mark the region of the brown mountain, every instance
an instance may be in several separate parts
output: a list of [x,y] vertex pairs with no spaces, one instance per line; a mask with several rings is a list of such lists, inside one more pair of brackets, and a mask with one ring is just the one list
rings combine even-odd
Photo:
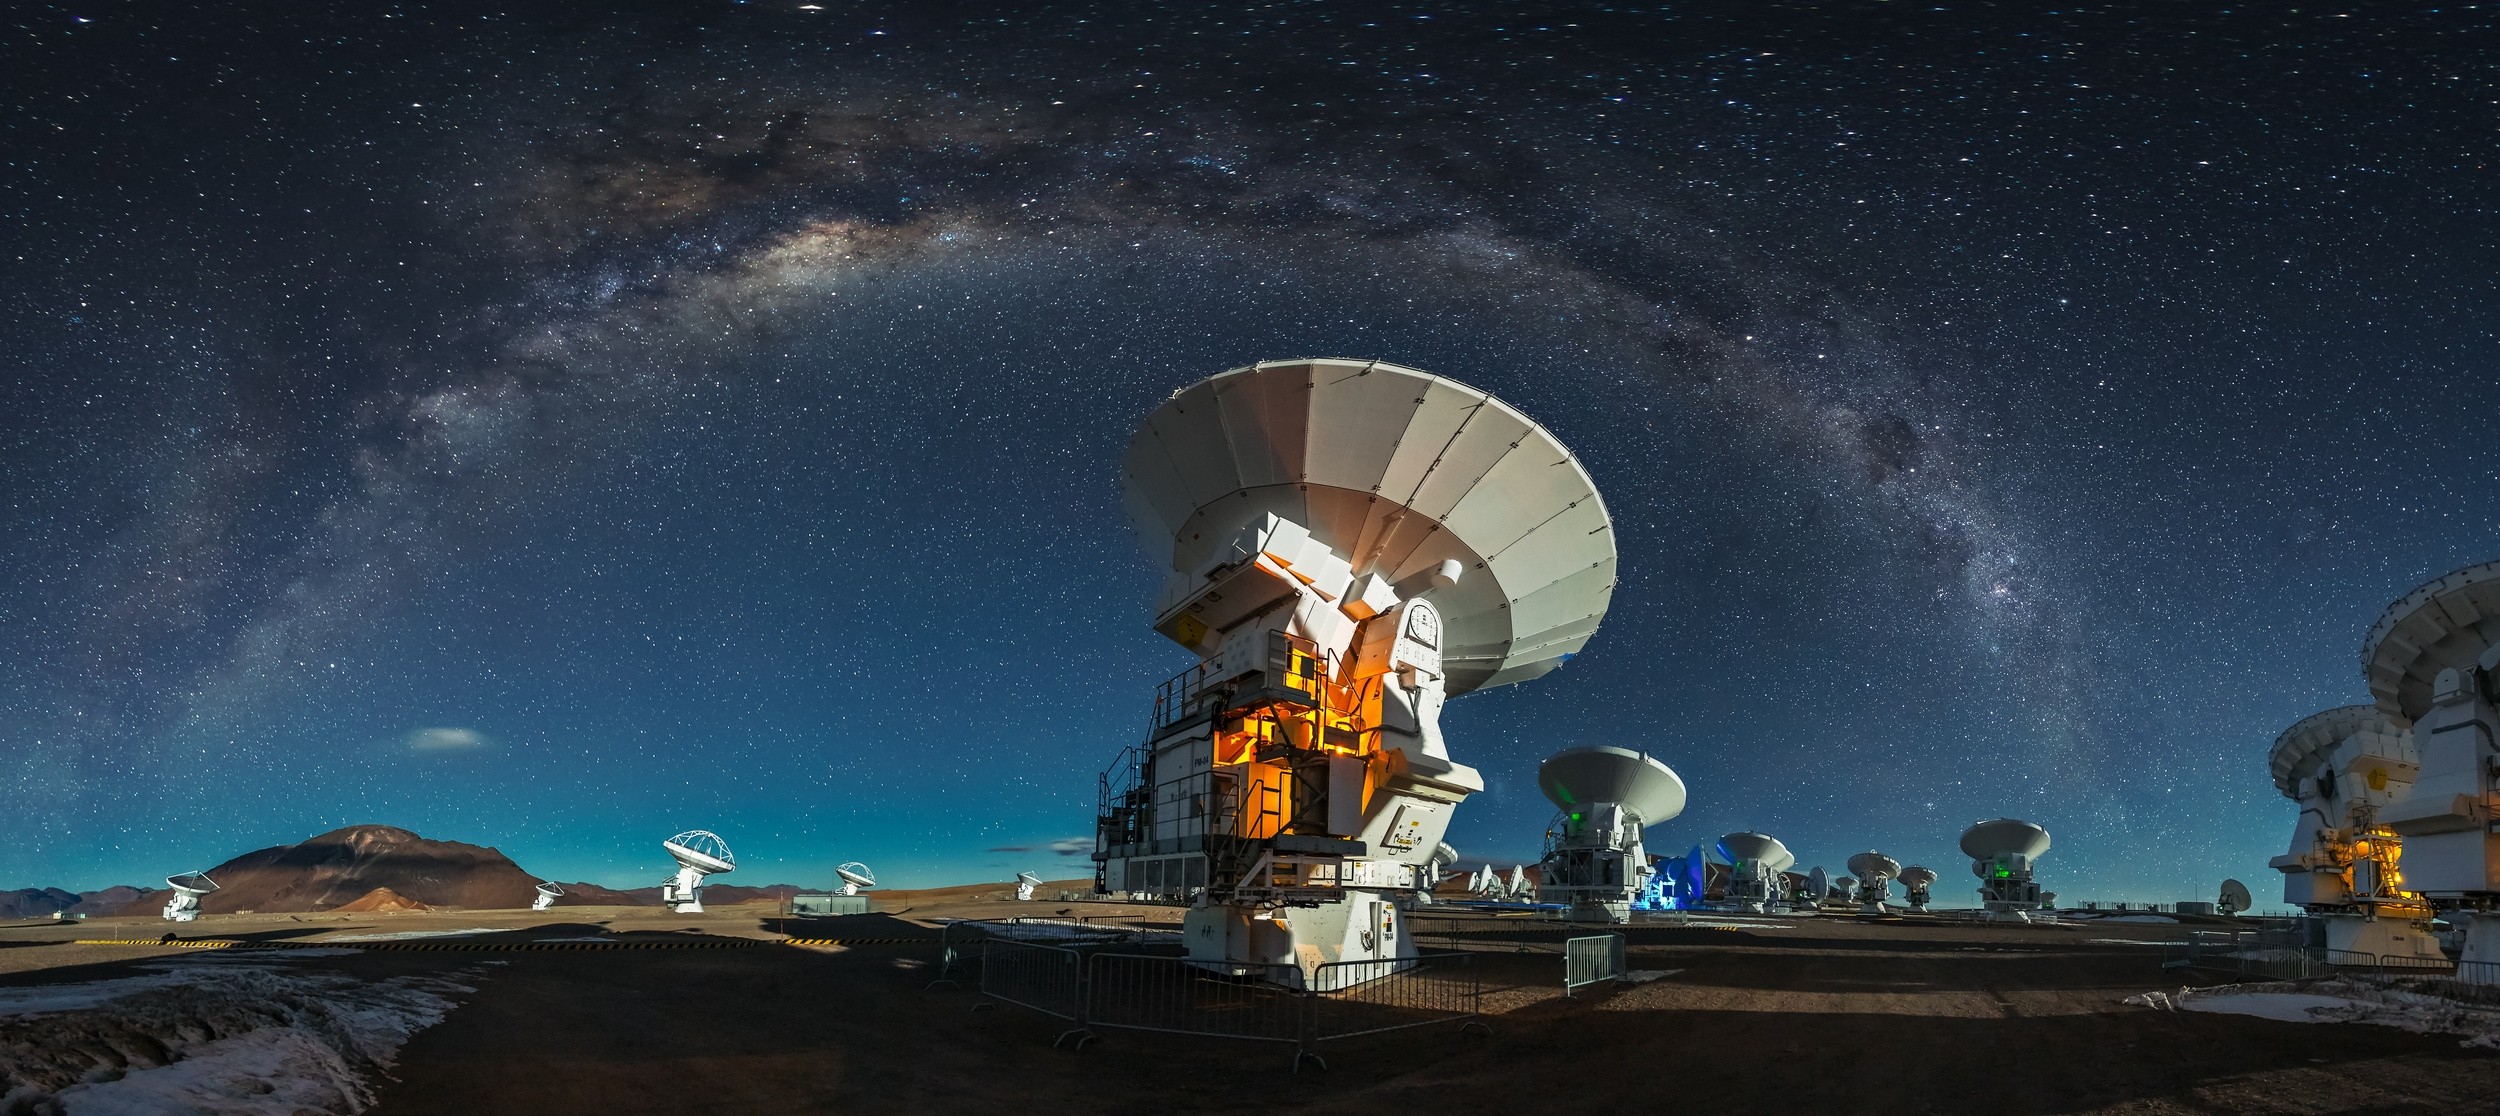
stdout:
[[368,824],[340,829],[295,844],[250,852],[207,870],[220,889],[202,899],[204,913],[317,911],[335,909],[382,889],[425,906],[475,909],[528,907],[535,895],[536,880],[495,849],[457,842],[429,840],[405,829]]

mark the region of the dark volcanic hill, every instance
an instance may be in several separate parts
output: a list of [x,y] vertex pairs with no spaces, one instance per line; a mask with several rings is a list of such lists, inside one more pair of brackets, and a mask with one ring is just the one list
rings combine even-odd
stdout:
[[202,900],[205,913],[323,911],[351,903],[380,888],[428,906],[477,909],[528,907],[534,897],[536,880],[495,849],[457,842],[429,840],[405,829],[368,824],[335,830],[290,846],[278,846],[244,854],[207,871],[221,889]]
[[81,901],[82,896],[56,888],[24,888],[0,892],[0,919],[46,918],[69,909]]

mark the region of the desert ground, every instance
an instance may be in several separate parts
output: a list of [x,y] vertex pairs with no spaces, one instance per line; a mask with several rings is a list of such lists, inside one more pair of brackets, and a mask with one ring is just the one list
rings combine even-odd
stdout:
[[[367,1072],[371,1090],[332,1107],[389,1115],[748,1113],[1503,1112],[1618,1106],[1742,1114],[1843,1107],[1861,1113],[2462,1113],[2500,1111],[2500,1054],[2463,1047],[2457,1037],[2364,1024],[2299,1022],[2128,1005],[2124,998],[2217,979],[2161,968],[2158,944],[2190,927],[2136,923],[2000,927],[1943,919],[1786,918],[1727,925],[1637,925],[1628,931],[1630,966],[1665,975],[1562,995],[1560,958],[1479,943],[1490,1036],[1442,1026],[1330,1043],[1327,1068],[1301,1067],[1276,1044],[1107,1030],[1081,1049],[1053,1048],[1060,1022],[1010,1005],[982,1011],[973,987],[931,987],[942,920],[1025,916],[1172,928],[1181,911],[1162,906],[1013,901],[995,887],[880,893],[875,915],[787,920],[771,902],[683,915],[648,907],[561,907],[556,910],[216,916],[180,926],[138,916],[0,927],[0,997],[70,996],[94,983],[146,974],[177,984],[223,965],[273,966],[331,988],[425,987],[450,1005]],[[130,1053],[134,1038],[76,1025],[76,1013],[16,1017],[0,1031],[13,1076],[49,1071],[54,1089]],[[160,939],[170,931],[186,938],[336,945],[280,950],[93,944],[98,939]],[[841,939],[854,945],[779,945],[780,939]],[[287,1111],[238,1098],[233,1112]],[[671,943],[623,950],[599,941]]]

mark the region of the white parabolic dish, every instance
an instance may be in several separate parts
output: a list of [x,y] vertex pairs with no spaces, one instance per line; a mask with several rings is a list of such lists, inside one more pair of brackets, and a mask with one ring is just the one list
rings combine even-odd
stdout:
[[1717,852],[1731,862],[1752,861],[1761,863],[1767,871],[1781,871],[1795,864],[1795,857],[1781,842],[1767,834],[1747,831],[1723,835],[1717,842]]
[[2031,822],[2014,819],[1998,819],[1976,823],[1960,837],[1960,849],[1976,862],[2014,856],[2036,859],[2047,851],[2051,844],[2050,836],[2045,829]]
[[734,858],[725,841],[710,831],[696,830],[678,834],[665,842],[664,847],[680,864],[707,874],[725,873],[734,870]]
[[1901,871],[1897,879],[1907,887],[1916,888],[1929,886],[1938,881],[1938,875],[1933,870],[1920,866],[1911,866]]
[[2500,560],[2461,568],[2421,586],[2389,605],[2366,636],[2362,657],[2364,679],[2379,709],[2406,727],[2429,710],[2433,687],[2440,670],[2472,666],[2492,647],[2500,644]]
[[559,886],[551,882],[540,882],[535,886],[538,893],[552,898],[561,897],[564,893]]
[[1456,559],[1460,581],[1431,595],[1444,620],[1448,694],[1542,676],[1585,645],[1607,609],[1615,583],[1616,551],[1609,515],[1583,467],[1556,438],[1502,401],[1455,381],[1394,364],[1346,359],[1297,359],[1239,367],[1180,390],[1146,418],[1124,457],[1125,504],[1149,550],[1175,570],[1195,570],[1250,523],[1269,513],[1300,524],[1363,574],[1398,582]]
[[189,872],[166,878],[167,885],[178,892],[195,896],[201,896],[219,890],[219,886],[202,872]]
[[1548,757],[1539,767],[1538,783],[1545,796],[1565,810],[1596,803],[1615,802],[1639,818],[1644,826],[1668,820],[1682,813],[1688,794],[1680,778],[1665,764],[1641,752],[1608,746],[1592,746],[1565,750]]
[[[1037,886],[1043,882],[1039,876],[1032,872],[1026,871],[1017,873],[1016,882],[1020,884],[1036,885]],[[850,881],[856,883],[860,881]]]
[[[2359,731],[2372,730],[2393,738],[2405,732],[2376,706],[2358,705],[2330,709],[2304,718],[2279,735],[2270,752],[2270,769],[2276,786],[2285,797],[2298,801],[2301,797],[2300,784],[2317,776],[2321,766],[2343,741]],[[2401,746],[2391,739],[2390,746]]]
[[1897,861],[1878,852],[1869,851],[1853,855],[1848,861],[1846,866],[1849,871],[1860,879],[1868,881],[1893,879],[1899,875],[1901,869]]
[[876,883],[873,873],[865,864],[858,862],[846,862],[836,867],[837,876],[845,882],[861,888],[873,887]]
[[2228,907],[2234,911],[2249,910],[2253,905],[2253,899],[2246,886],[2236,879],[2224,879],[2220,889],[2220,905]]

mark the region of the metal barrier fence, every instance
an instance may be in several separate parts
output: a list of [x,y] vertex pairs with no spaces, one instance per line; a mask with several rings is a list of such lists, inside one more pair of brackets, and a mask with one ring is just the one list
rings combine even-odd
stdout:
[[1313,974],[1312,987],[1336,990],[1315,992],[1308,998],[1312,1008],[1312,1042],[1399,1030],[1453,1021],[1489,1034],[1491,1030],[1481,1022],[1482,984],[1473,956],[1463,953],[1432,955],[1422,961],[1378,960],[1327,963]]
[[1564,945],[1565,972],[1564,987],[1566,997],[1579,987],[1621,978],[1626,972],[1625,952],[1626,940],[1622,934],[1609,933],[1570,938]]
[[2329,976],[2364,980],[2402,991],[2484,1006],[2500,1007],[2500,962],[2455,962],[2445,958],[2374,954],[2358,951],[2297,948],[2249,941],[2250,935],[2197,935],[2184,945],[2183,956],[2165,962],[2166,967],[2189,967],[2238,974],[2265,980],[2295,980]]
[[1307,971],[1296,965],[1209,964],[1178,955],[1107,951],[1102,947],[1046,945],[997,937],[979,940],[976,950],[948,949],[957,966],[978,969],[979,1009],[997,1001],[1024,1007],[1070,1023],[1052,1042],[1081,1048],[1095,1038],[1094,1028],[1113,1028],[1292,1044],[1296,1069],[1306,1059],[1327,1067],[1315,1046],[1333,1040],[1444,1023],[1491,1033],[1482,1020],[1482,984],[1471,954],[1427,953],[1414,958],[1328,963]]

